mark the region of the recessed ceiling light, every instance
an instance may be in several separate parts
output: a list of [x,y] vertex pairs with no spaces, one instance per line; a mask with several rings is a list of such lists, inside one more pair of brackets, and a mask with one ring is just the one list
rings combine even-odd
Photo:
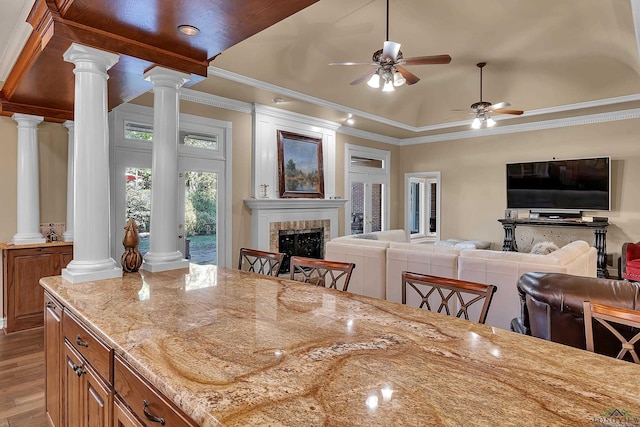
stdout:
[[346,121],[347,124],[349,125],[353,125],[355,122],[356,121],[352,118],[348,118]]
[[276,104],[280,104],[284,102],[284,99],[282,98],[276,97],[278,98],[273,98],[273,102]]
[[179,25],[177,28],[180,32],[186,35],[190,36],[194,36],[198,34],[199,34],[200,30],[196,27],[191,25]]

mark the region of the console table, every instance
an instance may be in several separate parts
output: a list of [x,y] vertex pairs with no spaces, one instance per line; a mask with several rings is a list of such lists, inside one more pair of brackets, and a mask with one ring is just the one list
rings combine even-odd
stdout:
[[565,227],[574,227],[589,228],[593,229],[594,235],[594,246],[597,251],[597,273],[598,277],[607,278],[608,274],[606,260],[606,234],[609,223],[605,221],[593,222],[586,222],[581,220],[567,219],[499,219],[503,226],[505,234],[502,251],[517,251],[517,247],[515,239],[515,230],[517,225],[524,226]]

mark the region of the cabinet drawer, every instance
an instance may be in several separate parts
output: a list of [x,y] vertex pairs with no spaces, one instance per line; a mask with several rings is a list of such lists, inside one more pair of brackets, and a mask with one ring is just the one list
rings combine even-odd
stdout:
[[134,412],[136,416],[145,422],[148,426],[161,425],[161,419],[164,419],[164,425],[171,426],[198,426],[191,420],[178,408],[158,391],[154,387],[141,377],[138,372],[116,354],[114,360],[114,387],[117,395],[119,395],[130,409]]
[[106,345],[92,333],[78,320],[66,310],[63,312],[63,336],[69,341],[70,345],[78,351],[104,380],[109,384],[113,383],[112,349]]

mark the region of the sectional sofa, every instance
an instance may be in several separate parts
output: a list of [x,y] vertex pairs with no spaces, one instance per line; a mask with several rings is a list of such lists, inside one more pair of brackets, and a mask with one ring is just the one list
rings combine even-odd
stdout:
[[407,243],[404,230],[390,230],[374,236],[356,237],[347,236],[335,238],[325,244],[325,259],[353,262],[357,264],[349,286],[350,292],[401,303],[401,272],[406,271],[495,285],[497,286],[486,323],[504,329],[509,329],[510,321],[521,313],[516,285],[520,276],[527,272],[555,272],[596,278],[596,249],[583,241],[575,241],[547,255],[475,249],[466,249],[430,244]]

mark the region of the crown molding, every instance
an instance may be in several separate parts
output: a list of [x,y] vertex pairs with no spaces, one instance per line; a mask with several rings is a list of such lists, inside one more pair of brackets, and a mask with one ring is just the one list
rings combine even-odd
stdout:
[[640,108],[633,109],[564,118],[505,126],[447,133],[443,134],[423,137],[401,139],[399,145],[403,146],[435,142],[473,138],[487,136],[508,134],[557,128],[584,125],[607,122],[640,118]]
[[224,109],[236,111],[249,114],[253,112],[252,104],[245,102],[223,97],[202,92],[186,88],[181,88],[180,93],[180,99],[183,100],[211,106]]
[[[543,120],[535,122],[509,125],[508,123],[498,127],[474,130],[451,132],[435,135],[420,137],[399,139],[353,128],[339,125],[337,132],[342,134],[369,140],[401,146],[479,137],[532,131],[605,122],[640,118],[640,109],[631,109],[611,112],[577,116],[560,119]],[[469,124],[469,120],[417,127],[408,125],[367,113],[351,109],[345,106],[337,104],[231,72],[210,66],[209,73],[213,75],[265,90],[274,92],[306,102],[343,112],[416,133],[465,126]],[[640,100],[640,94],[630,95],[569,104],[527,111],[523,115],[515,117],[503,116],[494,117],[497,122],[507,122],[518,117],[529,117],[625,103]],[[637,37],[640,31],[640,0],[632,0]],[[263,106],[273,113],[277,111],[285,111],[276,108]],[[638,45],[640,50],[640,38],[638,38]],[[298,114],[288,112],[285,114]]]
[[406,130],[412,130],[414,127],[369,113],[339,104],[331,102],[295,91],[248,77],[212,66],[209,66],[208,70],[209,76],[213,75],[219,77],[244,84],[267,91],[277,93],[290,98],[299,100],[344,113],[350,113],[356,116]]
[[291,120],[311,126],[314,126],[335,131],[342,126],[338,123],[294,112],[260,104],[254,104],[253,106],[255,113],[283,119],[287,120]]
[[399,146],[402,145],[402,139],[387,136],[346,126],[342,126],[337,130],[337,134],[338,133],[355,137],[372,141],[380,142]]

